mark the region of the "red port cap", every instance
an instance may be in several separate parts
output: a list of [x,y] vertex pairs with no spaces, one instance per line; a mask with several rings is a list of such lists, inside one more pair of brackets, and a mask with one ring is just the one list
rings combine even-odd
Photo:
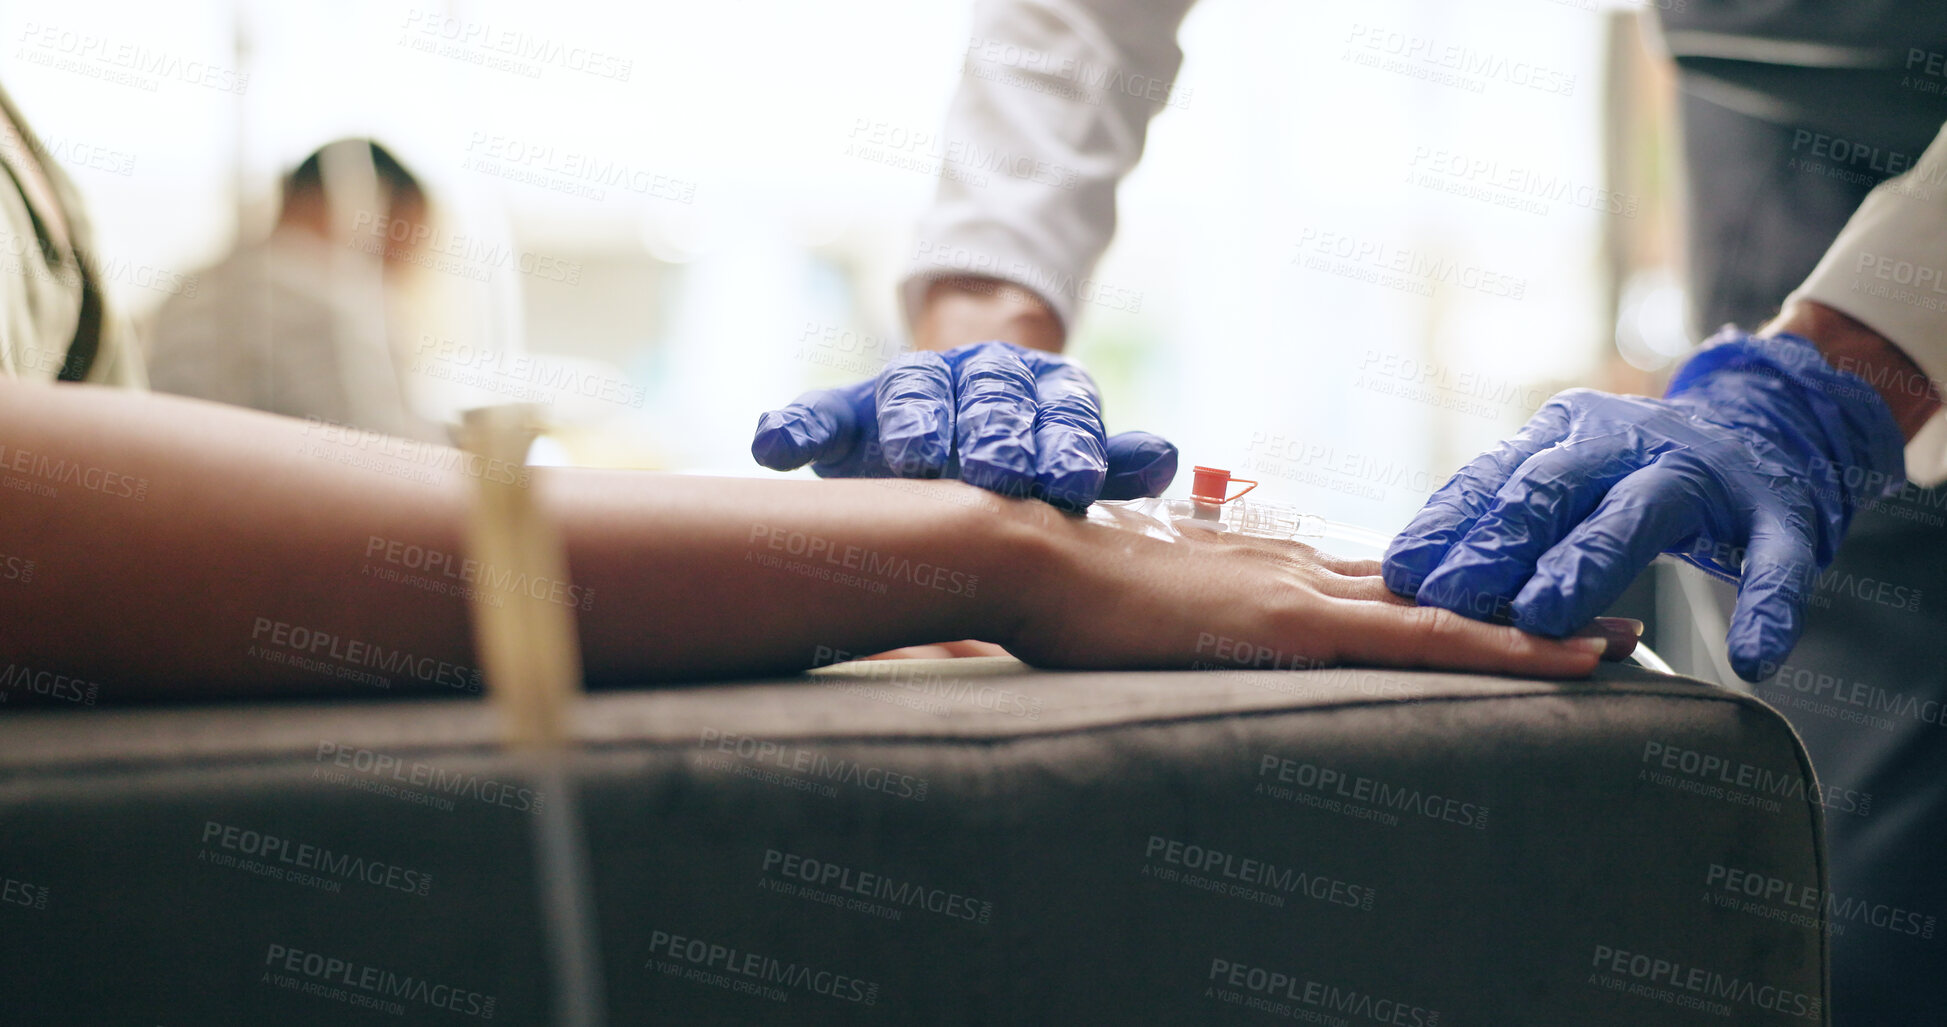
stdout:
[[[1190,494],[1195,501],[1219,505],[1240,497],[1257,486],[1259,482],[1233,478],[1228,470],[1196,465],[1193,469],[1193,480]],[[1234,482],[1249,486],[1236,494],[1227,496],[1228,486]]]

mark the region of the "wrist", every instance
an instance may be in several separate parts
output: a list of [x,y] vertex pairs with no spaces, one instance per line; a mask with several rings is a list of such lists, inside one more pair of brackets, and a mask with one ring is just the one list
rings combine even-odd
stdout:
[[968,343],[998,340],[1049,352],[1061,352],[1065,342],[1065,331],[1058,315],[1037,294],[1005,280],[974,276],[948,276],[928,282],[915,325],[915,346],[921,349],[946,350]]
[[1889,409],[1904,439],[1910,440],[1942,404],[1938,388],[1914,362],[1890,340],[1850,316],[1819,303],[1804,300],[1789,302],[1779,315],[1757,332],[1760,337],[1772,337],[1782,333],[1797,335],[1812,343],[1833,369],[1852,374],[1871,385]]
[[965,526],[965,536],[981,570],[982,586],[975,615],[978,622],[968,635],[1012,649],[1032,626],[1046,623],[1057,611],[1042,607],[1059,594],[1066,601],[1083,601],[1073,594],[1077,583],[1073,575],[1063,574],[1075,544],[1074,519],[1037,500],[1003,498],[966,486],[967,490],[984,501]]
[[[1702,418],[1742,431],[1787,455],[1796,475],[1817,478],[1831,486],[1825,512],[1830,514],[1831,543],[1842,537],[1852,512],[1865,502],[1881,498],[1904,483],[1904,440],[1892,410],[1872,384],[1850,371],[1833,366],[1817,343],[1773,324],[1766,335],[1754,335],[1728,325],[1680,368],[1670,382],[1667,398]],[[1830,560],[1830,550],[1823,550],[1822,561]]]

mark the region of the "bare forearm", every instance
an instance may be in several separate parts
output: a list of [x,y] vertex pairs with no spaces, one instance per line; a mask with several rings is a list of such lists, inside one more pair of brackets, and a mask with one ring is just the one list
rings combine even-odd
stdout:
[[962,276],[937,279],[929,283],[915,327],[915,346],[921,349],[944,350],[969,343],[997,340],[1051,352],[1062,352],[1066,333],[1058,315],[1034,294],[1009,282],[984,277]]
[[551,481],[551,501],[565,529],[576,580],[594,587],[593,607],[581,617],[588,672],[592,679],[694,678],[763,671],[790,671],[905,645],[971,637],[1004,638],[1011,634],[1010,605],[1030,567],[1021,557],[1031,522],[1059,516],[1028,502],[1002,500],[960,483],[869,479],[837,481],[770,481],[585,471]]
[[996,558],[997,501],[950,483],[761,482],[620,472],[534,471],[530,482],[563,530],[573,582],[530,582],[466,562],[460,529],[474,475],[526,475],[524,469],[482,465],[451,449],[347,433],[336,428],[166,397],[99,389],[0,382],[0,472],[7,478],[0,518],[5,555],[35,562],[30,581],[0,583],[0,662],[100,684],[108,694],[468,689],[474,680],[466,592],[506,601],[518,590],[576,607],[589,679],[603,681],[762,672],[808,666],[822,654],[992,633],[999,582],[1013,569]]
[[[465,496],[459,477],[407,461],[377,459],[367,448],[330,439],[315,425],[190,401],[100,388],[0,382],[0,445],[6,445],[8,501],[0,507],[0,535],[38,567],[32,583],[0,593],[0,660],[100,683],[109,695],[219,691],[312,690],[353,687],[306,666],[313,659],[353,674],[372,670],[361,662],[378,646],[428,665],[432,678],[461,679],[451,668],[472,666],[466,610],[458,601],[387,581],[363,556],[369,539],[400,540],[427,552],[457,553]],[[394,688],[415,684],[411,676],[371,671]]]
[[1789,332],[1811,340],[1834,368],[1856,374],[1872,384],[1890,408],[1903,434],[1909,441],[1941,406],[1938,388],[1913,361],[1892,342],[1846,314],[1815,302],[1799,301],[1788,305],[1763,331],[1767,332]]
[[[171,397],[0,380],[0,688],[31,700],[50,679],[100,686],[106,699],[188,694],[475,690],[467,594],[510,603],[521,595],[575,606],[587,676],[594,683],[696,678],[787,671],[896,646],[964,638],[985,638],[1046,666],[1208,666],[1211,645],[1275,654],[1284,667],[1352,660],[1570,676],[1588,673],[1595,651],[1404,605],[1366,565],[1322,564],[1301,547],[1183,539],[1173,544],[1063,516],[1044,503],[1003,500],[959,483],[883,480],[786,482],[568,470],[535,470],[483,463],[457,451]],[[467,561],[460,539],[476,475],[533,488],[565,539],[572,582],[535,581]]]

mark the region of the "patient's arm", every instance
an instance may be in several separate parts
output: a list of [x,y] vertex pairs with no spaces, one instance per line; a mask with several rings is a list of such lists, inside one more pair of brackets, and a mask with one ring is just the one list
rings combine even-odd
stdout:
[[[845,654],[955,638],[990,638],[1033,662],[1069,666],[1170,666],[1235,662],[1237,641],[1272,648],[1283,667],[1317,659],[1448,665],[1567,677],[1588,673],[1596,659],[1589,649],[1400,605],[1374,576],[1339,575],[1291,548],[1204,542],[1162,543],[1064,517],[1040,503],[1006,501],[953,482],[765,481],[563,469],[533,471],[532,484],[563,531],[574,583],[553,598],[575,604],[590,682],[665,680],[797,670]],[[463,564],[461,527],[473,473],[512,474],[513,469],[471,466],[454,450],[356,435],[275,416],[154,394],[0,381],[0,558],[34,562],[31,578],[0,581],[0,687],[19,687],[22,669],[100,684],[104,698],[200,693],[292,693],[367,689],[345,672],[376,672],[392,690],[442,690],[465,684],[473,660],[462,584],[494,594],[519,585]]]

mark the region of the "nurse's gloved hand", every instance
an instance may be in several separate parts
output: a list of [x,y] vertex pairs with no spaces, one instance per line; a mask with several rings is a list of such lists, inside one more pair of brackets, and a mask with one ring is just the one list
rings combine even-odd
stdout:
[[1161,494],[1174,477],[1177,449],[1161,437],[1137,431],[1106,437],[1095,382],[1076,364],[1059,355],[995,341],[964,345],[944,352],[918,351],[895,357],[875,378],[839,388],[807,393],[785,408],[761,415],[751,449],[756,462],[775,470],[790,470],[808,463],[820,477],[952,477],[1004,495],[1039,498],[1066,509],[1081,509],[1098,499],[1128,499]]
[[1755,682],[1773,673],[1803,632],[1807,596],[1835,554],[1856,509],[1904,484],[1903,438],[1885,401],[1862,378],[1833,369],[1809,340],[1788,333],[1760,339],[1727,327],[1679,371],[1662,401],[1575,389],[1552,398],[1518,435],[1471,462],[1442,487],[1392,543],[1382,564],[1385,582],[1395,592],[1478,619],[1510,618],[1517,627],[1552,637],[1566,636],[1611,605],[1652,558],[1667,551],[1741,580],[1728,636],[1729,661],[1740,676]]

